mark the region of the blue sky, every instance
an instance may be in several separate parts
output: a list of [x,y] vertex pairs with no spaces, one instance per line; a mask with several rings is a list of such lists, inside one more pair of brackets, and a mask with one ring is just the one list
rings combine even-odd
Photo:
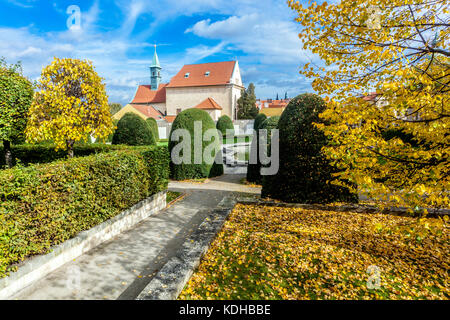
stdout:
[[[43,66],[49,64],[54,57],[68,57],[92,60],[98,73],[105,79],[110,102],[128,103],[132,98],[138,85],[149,83],[149,67],[153,54],[153,43],[161,44],[157,51],[163,70],[163,81],[168,82],[184,64],[224,61],[238,59],[245,85],[255,82],[257,98],[275,98],[277,93],[282,97],[287,90],[289,97],[311,90],[310,81],[299,75],[298,70],[314,56],[304,51],[298,36],[301,27],[294,21],[295,15],[283,0],[74,0],[62,1],[36,0],[0,0],[0,57],[5,57],[10,64],[22,60],[25,75],[33,79],[38,79]],[[81,9],[81,29],[68,29],[67,7],[75,5]]]

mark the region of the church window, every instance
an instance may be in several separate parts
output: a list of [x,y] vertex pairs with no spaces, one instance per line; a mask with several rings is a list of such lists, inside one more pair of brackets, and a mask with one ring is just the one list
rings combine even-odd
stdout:
[[206,78],[207,77],[210,75],[210,71],[206,71],[205,74]]
[[185,74],[185,78],[189,78],[190,73],[189,72]]

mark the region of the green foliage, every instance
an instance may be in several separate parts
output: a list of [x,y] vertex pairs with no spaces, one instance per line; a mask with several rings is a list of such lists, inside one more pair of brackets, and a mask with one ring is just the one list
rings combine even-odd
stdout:
[[8,272],[14,270],[13,265],[32,255],[47,253],[52,245],[56,245],[115,216],[144,199],[167,188],[169,171],[169,154],[165,147],[148,147],[141,150],[125,150],[109,153],[104,153],[41,165],[34,165],[24,168],[16,168],[0,171],[0,277],[6,276]]
[[153,118],[147,118],[146,121],[150,128],[152,132],[152,134],[156,142],[160,141],[159,140],[159,135],[158,126],[156,120]]
[[120,120],[117,125],[117,129],[114,133],[112,144],[122,144],[134,146],[145,145],[156,145],[156,141],[149,126],[144,119],[133,113],[126,113]]
[[226,115],[224,115],[220,117],[217,122],[216,127],[222,135],[226,135],[227,134],[227,130],[231,130],[233,131],[231,135],[234,135],[234,126],[232,120]]
[[[67,152],[61,150],[55,151],[55,145],[50,143],[48,144],[44,144],[32,145],[28,144],[20,145],[12,145],[11,150],[14,161],[18,161],[22,165],[27,166],[31,164],[40,164],[47,163],[67,158]],[[145,147],[130,147],[122,145],[92,144],[84,144],[78,143],[74,145],[74,156],[79,157],[86,156],[98,153],[110,152],[127,149],[141,149]],[[5,151],[4,148],[0,146],[0,168],[6,165],[4,155]]]
[[[339,171],[330,164],[322,151],[322,147],[329,143],[327,137],[312,123],[322,123],[319,114],[325,110],[326,106],[322,98],[313,94],[302,94],[291,100],[281,117],[278,124],[280,139],[280,167],[277,175],[264,177],[263,184],[262,197],[269,197],[287,202],[310,203],[329,203],[337,201],[357,202],[357,195],[350,193],[344,181],[337,181],[333,174]],[[336,185],[331,182],[341,182],[341,186]]]
[[254,132],[255,130],[254,137],[255,142],[252,144],[251,153],[255,155],[258,163],[251,164],[250,162],[247,168],[247,175],[246,180],[249,182],[260,184],[262,181],[260,173],[261,165],[259,159],[259,150],[258,148],[259,134],[258,130],[262,127],[261,126],[268,117],[264,114],[259,113],[256,117],[254,123]]
[[112,143],[113,138],[114,134],[117,129],[117,125],[119,121],[120,120],[114,119],[113,118],[113,123],[114,127],[113,132],[107,137],[106,142],[111,143]]
[[[20,63],[12,66],[7,65],[4,59],[0,59],[0,141],[5,141],[4,146],[9,150],[11,143],[20,143],[25,140],[24,129],[25,131],[27,120],[27,114],[31,105],[34,93],[32,83],[22,75],[22,69]],[[6,152],[4,156],[9,166],[12,166],[10,152]]]
[[[215,123],[206,111],[193,108],[182,111],[176,118],[172,126],[169,143],[169,152],[171,153],[173,149],[177,144],[182,142],[183,137],[178,141],[172,141],[172,133],[178,129],[185,129],[189,131],[190,135],[191,157],[191,163],[187,163],[175,164],[171,161],[171,178],[178,180],[195,179],[208,178],[212,175],[220,173],[220,168],[214,167],[214,170],[211,174],[211,170],[214,164],[207,164],[202,156],[202,164],[194,164],[194,122],[201,121],[202,125],[202,136],[208,129],[216,129]],[[220,141],[219,134],[217,134],[212,141],[202,141],[202,154],[207,146],[214,143],[214,154],[211,156],[216,156],[220,146]],[[221,163],[219,166],[223,166]]]
[[261,113],[255,117],[254,124],[254,130],[258,130],[263,122],[267,119],[267,116],[265,114]]
[[238,113],[237,115],[238,119],[254,119],[258,115],[259,111],[256,105],[255,87],[253,83],[250,83],[247,90],[243,90],[240,98],[238,99],[237,104]]
[[109,106],[111,115],[114,115],[115,114],[122,109],[122,105],[119,103],[110,103]]

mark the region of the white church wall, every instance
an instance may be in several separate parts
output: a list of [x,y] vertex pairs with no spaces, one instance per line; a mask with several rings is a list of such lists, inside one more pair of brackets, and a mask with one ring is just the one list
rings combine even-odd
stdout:
[[183,110],[194,107],[209,97],[213,99],[223,108],[222,115],[226,114],[233,119],[234,114],[232,110],[233,106],[233,97],[232,95],[233,91],[232,86],[228,85],[224,86],[214,86],[194,87],[172,88],[167,88],[166,95],[166,106],[168,115],[177,115],[177,109]]

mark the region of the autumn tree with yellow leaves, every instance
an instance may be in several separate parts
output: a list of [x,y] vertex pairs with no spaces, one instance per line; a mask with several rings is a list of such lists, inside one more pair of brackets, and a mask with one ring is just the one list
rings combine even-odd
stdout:
[[305,65],[301,73],[313,79],[313,89],[326,98],[329,108],[321,115],[329,125],[320,126],[334,142],[323,150],[343,171],[338,175],[357,184],[360,191],[370,197],[417,209],[425,207],[449,207],[449,176],[450,172],[449,153],[450,103],[449,99],[450,81],[450,62],[449,39],[450,25],[448,0],[362,0],[327,3],[310,1],[306,8],[297,1],[288,0],[288,4],[299,16],[295,19],[303,26],[300,35],[305,50],[309,50],[319,58]]
[[35,93],[35,98],[29,111],[29,118],[26,131],[27,140],[31,142],[37,142],[53,140],[57,149],[68,150],[69,157],[73,157],[73,147],[75,142],[85,141],[87,136],[91,134],[98,139],[106,139],[112,132],[114,127],[110,112],[105,86],[93,67],[92,62],[75,59],[61,59],[55,58],[51,64],[43,69],[38,85],[39,91]]

